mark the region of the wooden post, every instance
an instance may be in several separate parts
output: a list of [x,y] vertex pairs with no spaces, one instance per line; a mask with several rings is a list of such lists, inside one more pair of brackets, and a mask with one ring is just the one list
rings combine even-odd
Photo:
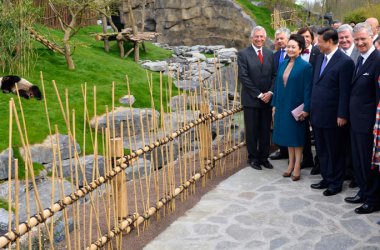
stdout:
[[[207,161],[211,156],[211,142],[212,144],[210,125],[210,120],[206,120],[203,124],[200,125],[200,158],[201,168],[201,172],[202,174],[204,170],[207,163]],[[200,105],[200,111],[201,117],[210,113],[210,108],[208,103],[204,102],[203,101]],[[205,183],[205,179],[203,179],[202,184],[204,187]]]
[[[117,190],[117,196],[113,196],[115,197],[115,201],[117,214],[119,221],[126,218],[128,216],[126,207],[127,201],[126,197],[127,187],[127,180],[125,171],[121,171],[116,177],[114,183],[115,190]],[[114,139],[110,139],[111,151],[111,156],[113,159],[122,157],[123,155],[123,147],[121,138],[116,138]]]
[[137,62],[139,61],[139,43],[140,42],[136,41],[134,43],[134,61]]

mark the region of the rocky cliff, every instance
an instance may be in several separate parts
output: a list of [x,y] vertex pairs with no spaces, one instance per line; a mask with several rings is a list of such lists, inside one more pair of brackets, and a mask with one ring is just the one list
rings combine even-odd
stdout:
[[[228,47],[234,47],[241,48],[247,46],[251,29],[256,24],[244,12],[241,7],[231,0],[146,0],[145,10],[145,30],[154,31],[161,33],[158,39],[159,43],[168,43],[171,45],[192,45],[201,44],[205,45],[222,44]],[[141,4],[143,1],[133,0],[133,13],[138,27],[141,28],[141,14],[142,8]],[[126,19],[128,21],[128,9],[124,3],[122,9]]]

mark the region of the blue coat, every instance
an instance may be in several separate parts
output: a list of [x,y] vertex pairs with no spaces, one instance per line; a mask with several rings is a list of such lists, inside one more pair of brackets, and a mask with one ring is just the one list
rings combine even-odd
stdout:
[[272,104],[276,109],[274,119],[274,126],[273,139],[274,143],[281,146],[294,147],[300,147],[304,145],[305,141],[305,134],[309,124],[305,121],[296,121],[294,117],[292,116],[291,111],[303,103],[304,103],[304,112],[310,112],[310,104],[311,88],[313,72],[311,64],[305,61],[299,56],[295,61],[293,68],[290,73],[287,82],[286,87],[284,87],[283,76],[284,72],[289,61],[289,59],[285,59],[279,66],[278,73],[275,84],[274,95],[272,100]]
[[337,117],[348,119],[349,113],[349,108],[350,86],[355,67],[353,60],[341,51],[338,49],[329,61],[321,75],[320,74],[321,66],[324,59],[324,55],[320,54],[317,59],[314,75],[311,102],[311,118],[310,118],[312,125],[318,128],[337,128]]

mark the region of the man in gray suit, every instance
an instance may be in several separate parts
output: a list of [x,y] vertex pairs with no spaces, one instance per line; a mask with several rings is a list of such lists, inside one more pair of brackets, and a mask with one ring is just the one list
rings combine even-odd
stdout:
[[274,84],[276,73],[273,61],[273,55],[272,51],[264,47],[266,36],[266,32],[264,28],[260,26],[255,26],[251,33],[252,44],[238,53],[238,72],[239,80],[242,84],[241,97],[241,101],[244,108],[244,118],[246,133],[246,139],[248,154],[248,160],[253,169],[262,170],[261,166],[268,168],[274,168],[268,160],[270,145],[270,129],[272,114],[270,105],[273,94]]
[[358,58],[360,54],[360,53],[354,44],[353,33],[353,29],[350,25],[346,24],[342,24],[337,30],[339,39],[339,48],[347,55],[351,57],[351,58],[354,62],[356,64]]

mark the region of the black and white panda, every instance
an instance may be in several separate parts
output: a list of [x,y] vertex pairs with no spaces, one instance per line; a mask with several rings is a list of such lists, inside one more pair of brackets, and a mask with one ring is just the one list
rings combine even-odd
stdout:
[[9,75],[7,76],[0,77],[0,87],[3,93],[8,93],[13,92],[11,93],[17,94],[16,86],[17,84],[18,91],[20,96],[28,99],[33,98],[33,97],[40,101],[43,97],[41,92],[38,86],[34,85],[25,79],[15,75]]

